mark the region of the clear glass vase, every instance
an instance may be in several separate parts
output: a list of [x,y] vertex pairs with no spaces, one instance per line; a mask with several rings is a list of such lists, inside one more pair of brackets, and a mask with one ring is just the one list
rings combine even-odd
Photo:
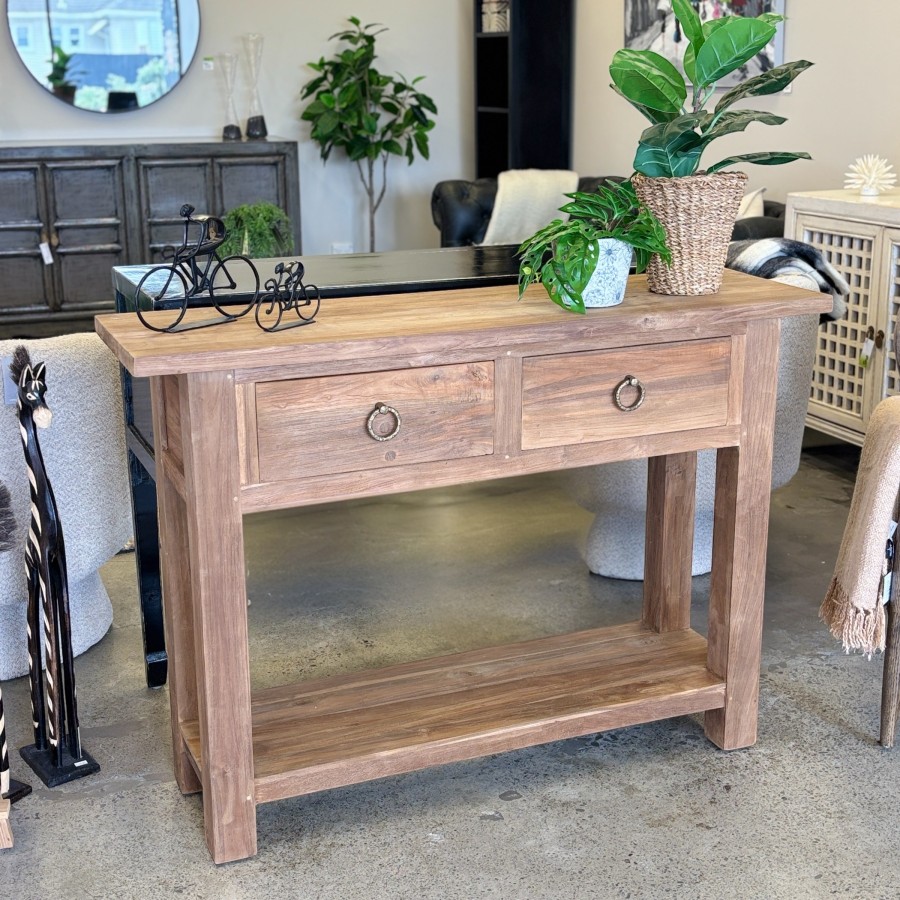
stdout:
[[250,98],[250,106],[246,130],[247,139],[264,139],[268,134],[260,100],[258,83],[261,69],[261,62],[263,47],[263,35],[256,33],[245,34],[243,39],[249,72]]
[[223,128],[222,138],[226,141],[237,141],[242,139],[242,133],[235,105],[235,90],[237,70],[237,55],[233,53],[221,53],[219,59],[225,85],[226,99],[226,123]]

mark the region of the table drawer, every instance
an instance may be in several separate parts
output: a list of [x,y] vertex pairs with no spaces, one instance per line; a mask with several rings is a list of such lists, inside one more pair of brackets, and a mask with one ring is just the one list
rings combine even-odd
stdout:
[[[738,411],[729,409],[729,379],[731,375],[731,338],[722,338],[652,346],[527,358],[523,364],[522,448],[526,450],[725,425]],[[622,411],[615,402],[615,391],[627,376],[635,376],[644,387],[644,401],[634,410]],[[629,406],[637,401],[638,390],[629,386],[620,393],[620,402]]]
[[[493,362],[476,363],[260,383],[256,387],[256,424],[260,482],[274,482],[330,473],[361,471],[395,465],[487,455],[493,453],[494,379]],[[391,412],[371,416],[380,403],[395,409],[400,423]],[[370,434],[367,425],[384,440],[378,440]]]

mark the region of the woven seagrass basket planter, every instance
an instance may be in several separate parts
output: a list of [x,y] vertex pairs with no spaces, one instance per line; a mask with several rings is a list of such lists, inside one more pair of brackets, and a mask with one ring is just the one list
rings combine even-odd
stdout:
[[717,173],[668,178],[662,177],[650,178],[637,173],[632,178],[638,197],[660,221],[666,229],[668,245],[672,254],[672,263],[669,267],[657,256],[653,257],[647,269],[649,290],[656,293],[672,295],[696,295],[717,293],[721,285],[728,246],[747,180],[747,174],[739,172],[715,172]]

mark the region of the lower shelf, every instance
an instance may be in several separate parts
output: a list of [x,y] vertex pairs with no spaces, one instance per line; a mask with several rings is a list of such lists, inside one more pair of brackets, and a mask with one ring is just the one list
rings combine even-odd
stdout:
[[[603,730],[723,707],[725,682],[707,670],[706,640],[691,630],[658,634],[634,623],[517,643],[265,690],[253,696],[253,738],[256,803],[260,803]],[[183,739],[199,771],[202,765],[198,722],[183,725]]]

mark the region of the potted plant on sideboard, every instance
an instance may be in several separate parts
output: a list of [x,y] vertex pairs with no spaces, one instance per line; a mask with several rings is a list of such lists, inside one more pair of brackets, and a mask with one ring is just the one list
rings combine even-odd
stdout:
[[78,86],[70,80],[72,74],[69,70],[73,54],[66,53],[59,45],[53,44],[50,62],[51,70],[47,78],[53,94],[68,103],[74,104],[75,94]]
[[585,313],[586,307],[612,306],[622,302],[633,256],[637,273],[643,272],[656,254],[667,264],[670,258],[665,232],[659,221],[638,199],[631,181],[605,183],[595,193],[575,192],[566,194],[570,201],[559,209],[569,217],[566,221],[556,219],[530,237],[520,246],[519,291],[520,299],[529,284],[541,282],[553,302],[570,312]]
[[727,247],[747,178],[746,173],[723,170],[737,163],[775,165],[812,157],[804,152],[758,152],[726,157],[700,171],[700,157],[714,139],[743,130],[754,121],[773,126],[785,122],[783,117],[757,110],[732,110],[733,104],[746,97],[779,93],[812,63],[802,60],[776,66],[736,85],[721,96],[712,109],[708,108],[719,82],[745,65],[772,40],[783,17],[769,12],[756,17],[727,16],[702,22],[690,0],[672,0],[672,8],[687,44],[683,64],[685,74],[692,87],[689,101],[686,77],[666,58],[650,50],[622,49],[614,55],[610,68],[614,88],[652,123],[641,135],[634,161],[634,185],[638,196],[664,224],[673,261],[669,268],[656,259],[648,267],[649,290],[667,294],[707,294],[719,291]]

